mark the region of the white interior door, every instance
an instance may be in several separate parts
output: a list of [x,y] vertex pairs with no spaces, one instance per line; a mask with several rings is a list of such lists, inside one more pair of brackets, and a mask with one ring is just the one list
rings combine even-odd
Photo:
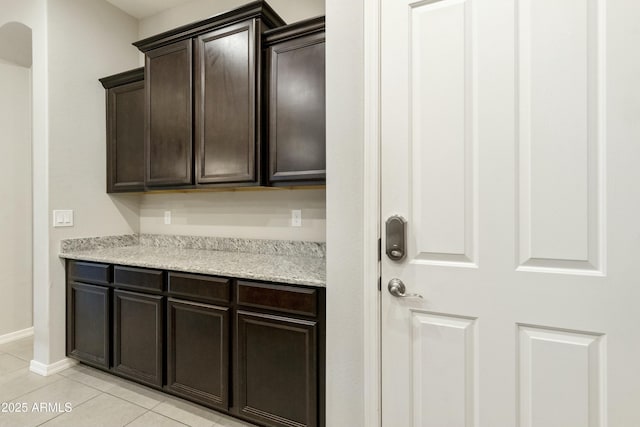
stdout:
[[[640,59],[640,2],[631,0],[381,0],[382,220],[398,213],[408,220],[406,257],[398,262],[382,256],[382,414],[384,427],[640,427]],[[420,293],[424,299],[393,297],[386,289],[392,277],[404,281],[407,293]]]

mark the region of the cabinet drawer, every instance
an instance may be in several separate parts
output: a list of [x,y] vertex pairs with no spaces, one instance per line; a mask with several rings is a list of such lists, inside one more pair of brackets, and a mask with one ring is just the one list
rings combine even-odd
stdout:
[[238,281],[237,290],[237,301],[239,305],[266,309],[309,316],[317,317],[317,290],[290,286],[247,282],[242,281]]
[[111,281],[111,270],[110,265],[97,263],[74,261],[68,261],[68,276],[70,280],[75,281],[99,284],[108,285]]
[[219,302],[228,303],[230,300],[230,279],[215,277],[210,277],[191,274],[173,272],[169,272],[168,287],[168,291],[172,296],[176,296],[199,299],[214,302]]
[[114,266],[114,285],[121,287],[125,287],[150,291],[163,291],[164,289],[163,271],[157,270],[119,266]]

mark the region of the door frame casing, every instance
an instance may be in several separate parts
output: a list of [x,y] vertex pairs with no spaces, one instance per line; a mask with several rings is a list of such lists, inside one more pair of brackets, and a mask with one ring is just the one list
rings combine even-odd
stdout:
[[364,257],[363,264],[364,276],[363,281],[364,317],[364,426],[381,426],[381,401],[382,395],[381,372],[381,296],[382,286],[380,281],[381,273],[379,257],[381,253],[378,242],[381,237],[381,151],[380,68],[380,40],[381,30],[380,23],[381,0],[364,0],[364,145],[363,215]]

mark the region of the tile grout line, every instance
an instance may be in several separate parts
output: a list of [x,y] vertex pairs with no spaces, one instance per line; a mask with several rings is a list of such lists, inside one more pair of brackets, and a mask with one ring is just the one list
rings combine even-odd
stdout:
[[[33,358],[30,359],[26,359],[18,355],[10,353],[4,353],[4,354],[12,356],[17,358],[28,363],[30,363],[31,360],[33,360]],[[1,352],[0,355],[2,354]]]
[[[22,397],[65,379],[87,387],[99,392],[100,393],[94,396],[89,399],[78,404],[74,409],[104,394],[117,398],[145,410],[145,412],[127,424],[127,425],[131,423],[148,412],[167,418],[180,424],[186,427],[190,426],[182,421],[171,416],[155,411],[162,403],[170,402],[167,400],[160,401],[151,408],[147,408],[129,400],[116,395],[107,391],[104,391],[94,386],[82,382],[76,379],[61,375],[59,373],[54,375],[58,378],[56,380],[38,387],[9,400],[14,402]],[[42,425],[64,414],[65,413],[60,413],[38,425],[37,427]],[[221,427],[219,423],[220,419],[214,420],[216,421],[206,420],[213,422],[213,427]],[[181,398],[171,395],[166,396],[183,400]],[[119,377],[115,379],[129,381]],[[131,384],[140,385],[132,381]],[[220,415],[213,410],[216,415]],[[185,400],[185,402],[192,403],[186,400]],[[90,375],[83,371],[86,375]]]
[[[37,427],[41,426],[59,417],[67,413],[67,412],[63,413],[60,413],[52,418],[49,419],[41,423],[36,426]],[[91,401],[100,396],[100,394],[99,394],[95,396],[88,399],[89,400],[84,401],[79,404],[74,408],[72,408],[72,411],[76,409],[75,408],[79,407],[86,403]]]
[[0,356],[9,356],[19,360],[21,362],[25,362],[28,364],[25,366],[21,366],[15,369],[3,372],[0,372],[0,376],[2,376],[10,374],[20,370],[24,368],[29,368],[29,361],[26,361],[23,359],[8,353],[2,353],[4,354],[0,354]]
[[[146,412],[130,422],[131,423],[126,424],[125,427],[129,425],[139,418],[143,416],[148,413],[151,413],[171,420],[176,422],[182,426],[189,427],[191,426],[189,425],[170,417],[163,414],[158,413],[150,409],[146,411]],[[218,427],[216,426],[211,426],[214,427]]]
[[[68,377],[62,377],[98,391],[102,394],[106,394],[139,407],[146,411],[138,417],[136,419],[142,416],[148,412],[151,412],[155,414],[169,419],[187,427],[190,425],[182,421],[171,416],[156,411],[157,408],[164,403],[170,402],[167,400],[161,400],[150,408],[145,407],[137,403],[117,395],[109,391],[102,390],[92,385],[90,385],[76,379]],[[224,427],[220,423],[221,419],[219,417],[225,415],[209,408],[203,407],[203,409],[213,411],[217,419],[213,421],[207,420],[213,422],[213,427]],[[119,377],[115,376],[114,379],[125,381],[133,385],[144,387],[146,387],[135,382]],[[191,404],[192,402],[170,394],[166,395],[166,397],[174,398]],[[84,365],[80,365],[84,368],[95,369]],[[86,372],[80,372],[90,376],[90,374]],[[102,381],[108,382],[107,381],[91,376]],[[154,388],[149,390],[157,392]],[[135,421],[135,419],[128,423],[127,425]],[[114,382],[109,384],[117,385]],[[150,398],[149,399],[157,400],[158,399]],[[98,372],[102,373],[104,372],[100,371]]]
[[9,375],[26,368],[29,369],[29,366],[22,366],[16,369],[10,370],[11,371],[0,372],[0,376],[2,376]]
[[64,378],[60,376],[57,377],[60,377],[56,380],[46,384],[40,386],[13,398],[9,399],[11,402],[15,402],[18,399],[43,388],[56,383],[62,380]]
[[[123,398],[114,394],[113,394],[108,391],[104,391],[102,392],[111,396],[127,402],[146,410],[146,411],[150,411],[153,409],[145,407],[139,404]],[[155,405],[151,408],[154,408],[161,404],[163,402],[160,402]]]
[[[134,402],[112,393],[108,391],[102,390],[92,385],[87,384],[74,378],[64,377],[70,380],[85,386],[89,387],[102,393],[102,394],[106,394],[116,398],[132,404],[146,410],[146,411],[150,411],[154,408],[160,405],[164,401],[160,401],[151,408],[148,408]],[[121,379],[120,377],[116,377],[117,379]],[[137,384],[132,382],[132,384],[139,385]],[[95,378],[97,377],[92,377]],[[113,384],[116,385],[118,384]],[[152,399],[155,400],[157,399]]]
[[[188,427],[192,425],[190,424],[186,424],[179,420],[174,418],[171,416],[164,414],[151,410],[149,411],[153,413],[167,418],[184,425]],[[216,421],[211,421],[215,424],[214,425],[210,427],[218,427],[218,425]]]
[[[149,410],[148,410],[144,412],[143,413],[136,417],[132,420],[124,425],[123,427],[125,427],[129,425],[149,412],[151,411]],[[131,401],[130,403],[132,403]]]

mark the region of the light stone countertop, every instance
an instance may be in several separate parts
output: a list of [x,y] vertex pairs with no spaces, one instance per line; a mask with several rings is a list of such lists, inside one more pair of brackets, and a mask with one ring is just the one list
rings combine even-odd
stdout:
[[[60,257],[70,259],[159,269],[266,281],[322,287],[326,287],[326,259],[321,256],[310,256],[302,250],[303,256],[295,256],[290,249],[287,254],[259,253],[191,248],[148,243],[154,239],[145,239],[134,236],[125,243],[111,245],[109,240],[101,240],[101,244],[85,244],[88,239],[83,239],[82,245],[68,244],[74,240],[63,241]],[[122,242],[122,236],[103,238]],[[280,241],[263,241],[268,243]]]

